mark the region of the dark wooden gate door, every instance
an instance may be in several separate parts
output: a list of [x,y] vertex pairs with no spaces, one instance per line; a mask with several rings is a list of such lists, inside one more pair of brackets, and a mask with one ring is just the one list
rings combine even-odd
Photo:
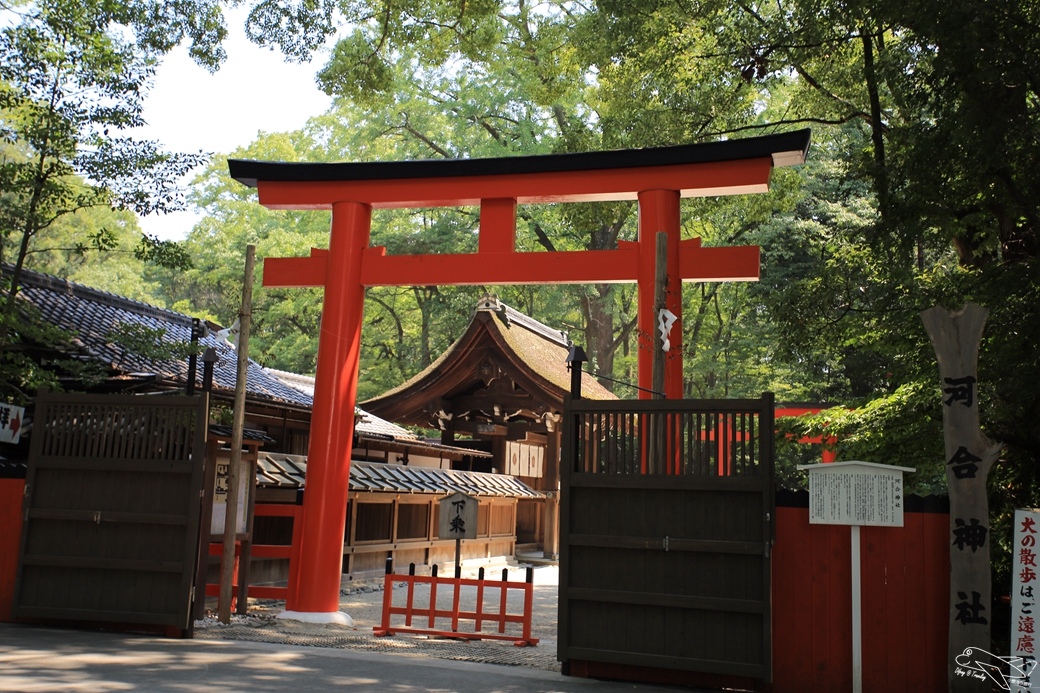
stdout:
[[202,397],[116,396],[43,393],[37,400],[30,448],[23,533],[14,607],[15,617],[158,626],[179,636],[191,633],[190,607],[198,549],[199,519],[205,449],[205,410]]
[[771,680],[770,551],[773,528],[773,399],[771,393],[758,400],[687,401],[569,401],[566,408],[561,479],[560,627],[557,653],[566,674],[645,679],[696,681],[723,681],[727,678]]

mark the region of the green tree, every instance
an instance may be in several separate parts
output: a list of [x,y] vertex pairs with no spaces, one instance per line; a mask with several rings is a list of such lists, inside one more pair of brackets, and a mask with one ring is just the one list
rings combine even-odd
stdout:
[[[178,209],[183,199],[174,182],[203,159],[201,155],[164,153],[158,143],[132,137],[131,129],[142,124],[141,103],[160,57],[184,40],[191,40],[191,54],[199,62],[214,69],[223,55],[219,43],[225,32],[218,4],[209,0],[174,3],[147,0],[117,3],[96,1],[37,0],[4,6],[0,43],[0,133],[5,144],[0,156],[0,257],[15,267],[0,318],[0,352],[9,346],[20,273],[36,243],[58,226],[58,221],[81,210],[99,207],[130,210],[142,214]],[[176,245],[142,235],[134,251],[140,259],[181,266],[187,261]],[[73,240],[77,250],[107,250],[113,245],[113,230],[102,228]]]

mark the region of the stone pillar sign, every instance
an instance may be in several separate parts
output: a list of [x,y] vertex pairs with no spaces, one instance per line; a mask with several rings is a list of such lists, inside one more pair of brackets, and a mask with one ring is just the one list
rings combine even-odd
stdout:
[[951,311],[938,306],[923,312],[921,317],[936,354],[940,376],[937,404],[942,410],[947,483],[950,503],[950,553],[949,690],[955,693],[989,693],[992,679],[986,672],[996,665],[991,659],[992,596],[987,485],[988,472],[999,458],[1002,447],[983,434],[980,423],[977,370],[978,352],[988,311],[981,306],[969,303],[959,310]]

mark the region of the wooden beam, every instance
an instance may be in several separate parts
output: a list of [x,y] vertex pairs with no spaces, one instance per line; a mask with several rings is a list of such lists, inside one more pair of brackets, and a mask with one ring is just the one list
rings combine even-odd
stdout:
[[387,256],[384,248],[368,248],[365,253],[362,282],[366,286],[465,285],[504,285],[538,283],[558,284],[575,283],[632,282],[636,280],[634,271],[638,256],[638,249],[595,251],[451,254]]
[[485,199],[513,199],[519,204],[541,204],[573,202],[635,201],[640,190],[655,189],[678,190],[683,197],[766,193],[773,164],[771,155],[758,158],[688,164],[593,170],[448,177],[361,180],[283,181],[259,180],[257,184],[260,204],[271,209],[328,210],[337,202],[355,202],[369,205],[373,208],[413,208],[451,206],[477,206]]
[[479,252],[484,253],[513,253],[515,249],[516,215],[516,200],[511,198],[481,200],[479,226]]
[[[460,285],[502,285],[536,283],[572,284],[614,282],[628,283],[637,281],[639,250],[637,243],[621,241],[618,250],[542,252],[482,252],[471,254],[417,255],[387,255],[383,247],[365,248],[361,281],[367,286]],[[680,269],[683,282],[722,281],[757,281],[759,277],[759,246],[702,247],[699,239],[687,239],[680,244]],[[263,285],[269,287],[303,287],[324,286],[327,269],[327,253],[317,253],[307,257],[269,258],[264,260]]]
[[263,285],[267,287],[275,287],[296,288],[303,287],[324,286],[327,273],[327,256],[311,256],[304,257],[266,258],[263,262]]
[[680,241],[679,256],[680,274],[683,282],[732,281],[758,281],[760,277],[760,246],[736,246],[702,247],[700,238]]

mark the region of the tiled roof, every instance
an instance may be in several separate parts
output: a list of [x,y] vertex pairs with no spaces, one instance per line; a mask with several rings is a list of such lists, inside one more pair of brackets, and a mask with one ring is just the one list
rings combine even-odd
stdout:
[[[465,333],[442,353],[432,364],[407,381],[368,401],[366,406],[380,404],[410,391],[424,391],[450,368],[450,364],[469,358],[470,346],[481,332],[492,333],[503,347],[503,354],[541,380],[548,392],[553,392],[562,402],[563,394],[570,392],[570,373],[567,369],[566,359],[569,351],[570,341],[565,333],[554,329],[490,297],[484,297],[480,301]],[[587,371],[582,372],[582,396],[587,399],[604,400],[618,399],[615,395],[604,387]]]
[[[402,427],[355,406],[355,434],[362,440],[377,440],[393,442],[434,453],[441,452],[466,455],[472,457],[491,457],[490,453],[445,445],[425,439]],[[315,377],[271,369],[266,369],[267,372],[292,387],[313,397]]]
[[[18,297],[24,302],[32,304],[49,323],[74,333],[69,348],[100,362],[120,375],[139,374],[155,374],[165,381],[182,386],[187,382],[188,360],[161,360],[149,359],[120,344],[119,335],[129,324],[166,331],[161,341],[170,344],[191,342],[192,317],[44,274],[23,270]],[[250,359],[247,374],[247,394],[251,399],[271,401],[303,408],[312,407],[312,397],[267,374],[259,364]],[[237,353],[233,345],[211,334],[199,340],[200,347],[214,347],[219,359],[214,368],[213,391],[234,392],[237,376]],[[203,363],[200,355],[197,366],[197,386],[201,386]],[[12,266],[4,264],[1,269],[6,276],[12,272]]]
[[[349,486],[351,490],[404,493],[426,493],[441,494],[459,491],[473,495],[509,497],[537,497],[541,495],[515,477],[506,475],[371,462],[351,461]],[[307,462],[304,456],[260,452],[256,474],[258,486],[270,488],[299,488],[304,486]]]
[[[477,308],[478,312],[484,311],[494,313],[498,319],[493,322],[493,327],[514,352],[538,375],[562,391],[569,392],[571,375],[567,368],[566,360],[571,342],[565,333],[555,330],[493,299],[484,299]],[[582,395],[585,399],[606,400],[617,399],[615,395],[604,387],[587,371],[582,372]]]

